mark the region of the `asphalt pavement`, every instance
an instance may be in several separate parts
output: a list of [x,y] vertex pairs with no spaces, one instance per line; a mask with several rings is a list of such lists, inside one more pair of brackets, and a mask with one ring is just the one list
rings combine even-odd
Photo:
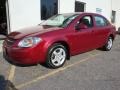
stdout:
[[[4,78],[5,79],[0,79],[0,86],[5,86],[4,84],[6,80],[8,80],[19,90],[120,90],[120,36],[117,36],[114,43],[112,50],[108,52],[108,51],[95,50],[88,52],[75,56],[71,57],[71,60],[67,61],[65,65],[62,67],[58,69],[50,69],[44,66],[39,64],[34,66],[25,67],[21,67],[12,65],[2,58],[2,50],[0,53],[0,77]],[[0,90],[2,90],[4,89],[0,87]]]

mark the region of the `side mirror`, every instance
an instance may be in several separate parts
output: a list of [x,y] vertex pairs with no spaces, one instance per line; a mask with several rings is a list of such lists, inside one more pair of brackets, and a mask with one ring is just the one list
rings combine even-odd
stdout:
[[85,29],[89,28],[84,24],[78,24],[75,26],[75,30]]
[[75,30],[80,30],[80,25],[78,24],[75,25]]

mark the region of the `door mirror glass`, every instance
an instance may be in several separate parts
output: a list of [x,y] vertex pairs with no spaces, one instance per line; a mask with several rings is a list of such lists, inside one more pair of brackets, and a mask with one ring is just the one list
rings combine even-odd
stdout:
[[83,24],[78,24],[75,26],[75,30],[86,29],[88,28],[87,25]]
[[80,29],[87,29],[88,28],[87,25],[83,24],[81,24],[79,25]]

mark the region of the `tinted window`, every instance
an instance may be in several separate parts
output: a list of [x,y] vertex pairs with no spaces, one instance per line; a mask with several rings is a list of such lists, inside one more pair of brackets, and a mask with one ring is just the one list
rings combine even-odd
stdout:
[[69,25],[78,15],[78,14],[71,15],[67,14],[69,15],[65,14],[58,14],[56,15],[55,15],[52,17],[46,20],[42,23],[39,25],[45,25],[54,26],[57,27],[55,26],[60,27],[65,27]]
[[100,26],[99,27],[103,26],[107,26],[108,25],[108,21],[104,18],[100,16],[95,16],[95,18],[96,26]]
[[41,19],[44,20],[45,20],[52,16],[56,14],[58,14],[58,0],[41,0]]
[[88,27],[88,28],[93,27],[93,21],[91,16],[85,16],[81,18],[79,22],[81,24],[82,23]]

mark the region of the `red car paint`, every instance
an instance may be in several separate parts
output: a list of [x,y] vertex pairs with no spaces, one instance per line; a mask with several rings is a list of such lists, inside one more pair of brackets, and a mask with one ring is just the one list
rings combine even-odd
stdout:
[[[80,13],[80,15],[71,22],[68,26],[64,28],[48,26],[41,26],[39,25],[34,27],[28,28],[14,32],[10,33],[6,39],[3,44],[3,52],[5,55],[5,57],[7,57],[13,62],[21,64],[31,64],[44,63],[46,62],[46,58],[49,47],[56,43],[60,42],[58,43],[65,42],[69,49],[70,56],[74,55],[91,50],[101,47],[106,44],[106,42],[109,36],[112,35],[114,38],[115,36],[115,27],[113,26],[109,23],[107,26],[103,27],[97,27],[96,24],[94,17],[95,16],[100,16],[104,18],[103,16],[97,14],[91,13]],[[18,43],[25,37],[30,37],[32,36],[36,36],[41,38],[44,40],[38,44],[29,48],[22,48],[18,47]],[[93,23],[93,27],[91,28],[83,29],[79,30],[81,31],[75,30],[75,26],[78,20],[84,16],[86,16],[89,15],[92,17]]]

